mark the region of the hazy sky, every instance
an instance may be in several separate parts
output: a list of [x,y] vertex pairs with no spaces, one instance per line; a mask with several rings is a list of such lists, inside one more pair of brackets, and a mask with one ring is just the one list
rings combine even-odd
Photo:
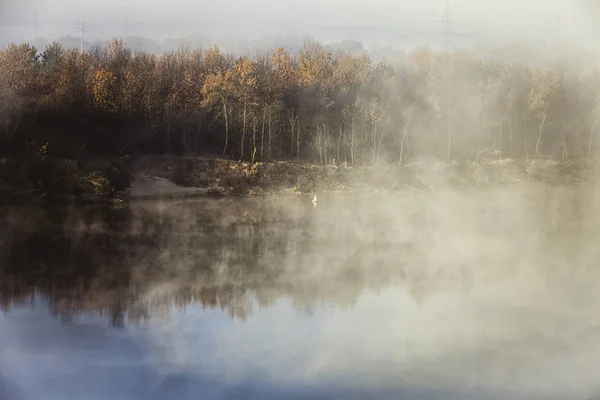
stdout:
[[[301,1],[281,0],[106,0],[0,0],[0,21],[6,31],[8,23],[32,27],[36,8],[39,13],[40,26],[69,34],[76,30],[81,13],[99,35],[121,35],[126,15],[131,25],[154,23],[156,35],[176,36],[182,32],[204,33],[208,24],[237,24],[254,25],[258,29],[272,27],[274,31],[292,25],[300,28],[318,25],[335,26],[359,26],[400,28],[417,27],[425,31],[439,29],[434,22],[442,18],[445,7],[445,0],[305,0]],[[472,31],[501,33],[545,35],[556,31],[573,36],[582,37],[591,34],[594,24],[600,14],[594,6],[595,0],[451,0],[451,17]],[[455,29],[461,29],[461,24],[457,24]]]

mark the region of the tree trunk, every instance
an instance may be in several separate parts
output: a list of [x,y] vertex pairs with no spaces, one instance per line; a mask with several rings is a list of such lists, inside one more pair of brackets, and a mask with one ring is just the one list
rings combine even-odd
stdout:
[[171,149],[170,142],[170,138],[171,132],[170,134],[171,129],[171,125],[170,120],[169,121],[167,124],[167,153],[170,153],[170,147]]
[[194,154],[197,154],[199,137],[201,130],[202,123],[200,122],[198,125],[195,135],[194,142],[194,149],[193,147]]
[[[298,114],[296,114],[293,109],[289,117],[289,118],[291,129],[291,150],[290,157],[292,157],[293,159],[294,154],[295,136],[295,127],[298,120]],[[296,135],[298,135],[297,131]]]
[[574,145],[573,154],[575,157],[580,158],[583,154],[583,152],[581,146],[581,138],[579,132],[575,135],[575,141]]
[[298,124],[298,128],[296,132],[296,146],[297,152],[296,156],[298,161],[300,158],[300,142],[301,126],[299,122]]
[[400,156],[400,163],[403,164],[405,160],[404,159],[404,152],[405,142],[408,136],[410,125],[411,123],[409,122],[405,124],[403,135],[401,143]]
[[449,162],[451,158],[452,140],[452,107],[450,106],[448,118],[448,122],[447,143],[447,158]]
[[377,139],[376,141],[377,133],[377,126],[375,123],[372,128],[372,163],[374,166],[376,161],[377,145]]
[[262,162],[264,159],[264,147],[265,127],[265,122],[266,112],[266,108],[263,108],[262,126],[261,135],[261,147],[260,158]]
[[[342,139],[344,135],[343,132],[342,127],[340,126],[337,146],[337,150],[336,152],[337,156],[335,164],[340,164],[342,161],[342,156],[341,158],[342,152]],[[348,159],[347,158],[347,155],[345,155],[344,160]]]
[[355,122],[354,115],[352,115],[351,128],[351,136],[350,151],[351,163],[353,166],[355,161],[354,158],[354,154],[355,134]]
[[240,161],[243,160],[244,154],[244,144],[246,131],[246,127],[247,107],[247,103],[248,102],[244,101],[243,118],[243,126],[241,140],[241,148]]
[[503,147],[503,132],[504,120],[504,116],[503,116],[500,123],[499,132],[498,144],[499,148],[498,151],[499,149],[498,159],[500,160],[502,159]]
[[383,143],[384,139],[384,135],[379,135],[378,138],[378,142],[377,153],[376,158],[378,164],[381,158],[381,150]]
[[295,124],[291,123],[291,146],[290,157],[292,157],[293,159],[294,151],[295,140],[294,131],[294,125]]
[[564,161],[567,157],[567,145],[566,134],[567,130],[565,129],[563,129],[562,138],[562,160]]
[[272,138],[271,134],[271,130],[272,116],[271,107],[269,107],[268,116],[269,116],[268,123],[268,157],[271,158],[271,138]]
[[187,106],[188,108],[187,102],[184,106],[184,116],[183,123],[184,125],[182,131],[182,140],[183,150],[184,156],[188,156],[187,137]]
[[514,151],[515,153],[514,145],[514,141],[513,122],[513,118],[512,113],[509,118],[509,153],[510,151],[509,157],[514,157]]
[[317,124],[317,128],[315,144],[316,145],[319,157],[319,163],[324,164],[323,150],[322,145],[322,141],[323,133],[322,135],[320,124]]
[[225,124],[225,142],[223,150],[223,156],[225,156],[227,151],[229,136],[229,125],[228,114],[227,105],[226,101],[223,101],[224,114]]
[[528,115],[526,107],[524,107],[524,111],[523,115],[524,119],[524,139],[525,153],[527,158],[529,158],[528,141],[527,142],[528,130]]
[[595,134],[596,126],[596,122],[595,122],[592,127],[589,138],[588,145],[588,155],[589,157],[592,153],[592,147],[593,139]]
[[547,113],[544,113],[542,117],[542,121],[541,121],[535,150],[537,155],[539,155],[539,150],[543,133],[545,128],[547,117]]
[[252,136],[253,146],[252,156],[251,158],[253,163],[255,162],[255,158],[257,150],[256,145],[256,115],[254,115],[253,118],[253,138]]

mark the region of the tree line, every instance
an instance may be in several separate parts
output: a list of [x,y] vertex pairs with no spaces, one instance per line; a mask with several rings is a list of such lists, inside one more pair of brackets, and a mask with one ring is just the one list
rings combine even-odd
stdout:
[[405,162],[413,158],[430,157],[441,159],[513,158],[547,156],[563,159],[595,155],[598,151],[596,132],[600,118],[600,69],[558,63],[545,67],[503,63],[463,53],[435,53],[428,49],[416,50],[399,61],[373,63],[365,54],[327,48],[315,41],[306,41],[296,56],[282,48],[249,57],[222,53],[218,47],[203,49],[184,48],[159,55],[129,50],[121,39],[105,47],[96,46],[83,53],[53,43],[40,52],[30,44],[12,45],[0,53],[0,157],[16,157],[33,152],[63,157],[162,153],[221,156],[243,160],[295,159],[316,162],[367,165],[389,162]]

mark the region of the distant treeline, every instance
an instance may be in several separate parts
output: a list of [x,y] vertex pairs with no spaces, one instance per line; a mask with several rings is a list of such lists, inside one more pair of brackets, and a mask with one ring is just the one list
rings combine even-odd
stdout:
[[374,64],[362,53],[329,49],[314,41],[306,41],[296,56],[282,48],[253,57],[224,54],[216,47],[205,50],[182,49],[159,55],[131,51],[117,39],[107,47],[95,47],[81,55],[77,50],[65,50],[56,42],[41,52],[29,44],[12,45],[0,53],[0,156],[13,158],[33,153],[61,157],[162,153],[189,155],[219,155],[251,161],[288,158],[330,163],[371,164],[385,162],[402,162],[415,157],[433,157],[443,159],[475,159],[479,157],[513,158],[529,156],[550,156],[563,159],[597,154],[595,133],[600,117],[600,69],[560,64],[546,68],[486,61],[461,53],[434,53],[427,49],[413,52],[401,60]]

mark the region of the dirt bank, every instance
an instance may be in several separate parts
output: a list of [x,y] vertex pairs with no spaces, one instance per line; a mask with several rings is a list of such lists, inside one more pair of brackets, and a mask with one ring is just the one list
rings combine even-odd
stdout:
[[507,160],[483,161],[464,163],[423,160],[405,165],[386,165],[363,167],[344,165],[328,165],[283,161],[249,163],[219,159],[170,157],[144,157],[135,161],[132,168],[133,185],[126,193],[130,196],[177,195],[229,195],[250,196],[285,193],[309,194],[327,191],[423,190],[433,190],[443,186],[464,187],[490,187],[519,184],[525,182],[534,182],[551,185],[589,184],[593,182],[600,166],[598,160],[586,159],[561,162],[543,158],[534,158],[526,160]]
[[259,196],[273,194],[311,194],[323,192],[417,190],[433,190],[444,187],[486,187],[507,186],[529,182],[548,185],[588,185],[594,183],[600,167],[600,162],[595,159],[581,159],[561,162],[544,158],[532,158],[525,160],[494,160],[458,163],[422,160],[403,165],[383,165],[364,167],[343,165],[328,165],[286,161],[248,163],[214,158],[192,158],[168,156],[140,157],[135,160],[126,157],[116,160],[92,160],[85,163],[72,160],[38,160],[31,162],[4,160],[0,163],[0,202],[62,201],[104,202],[117,206],[130,198],[209,196]]

